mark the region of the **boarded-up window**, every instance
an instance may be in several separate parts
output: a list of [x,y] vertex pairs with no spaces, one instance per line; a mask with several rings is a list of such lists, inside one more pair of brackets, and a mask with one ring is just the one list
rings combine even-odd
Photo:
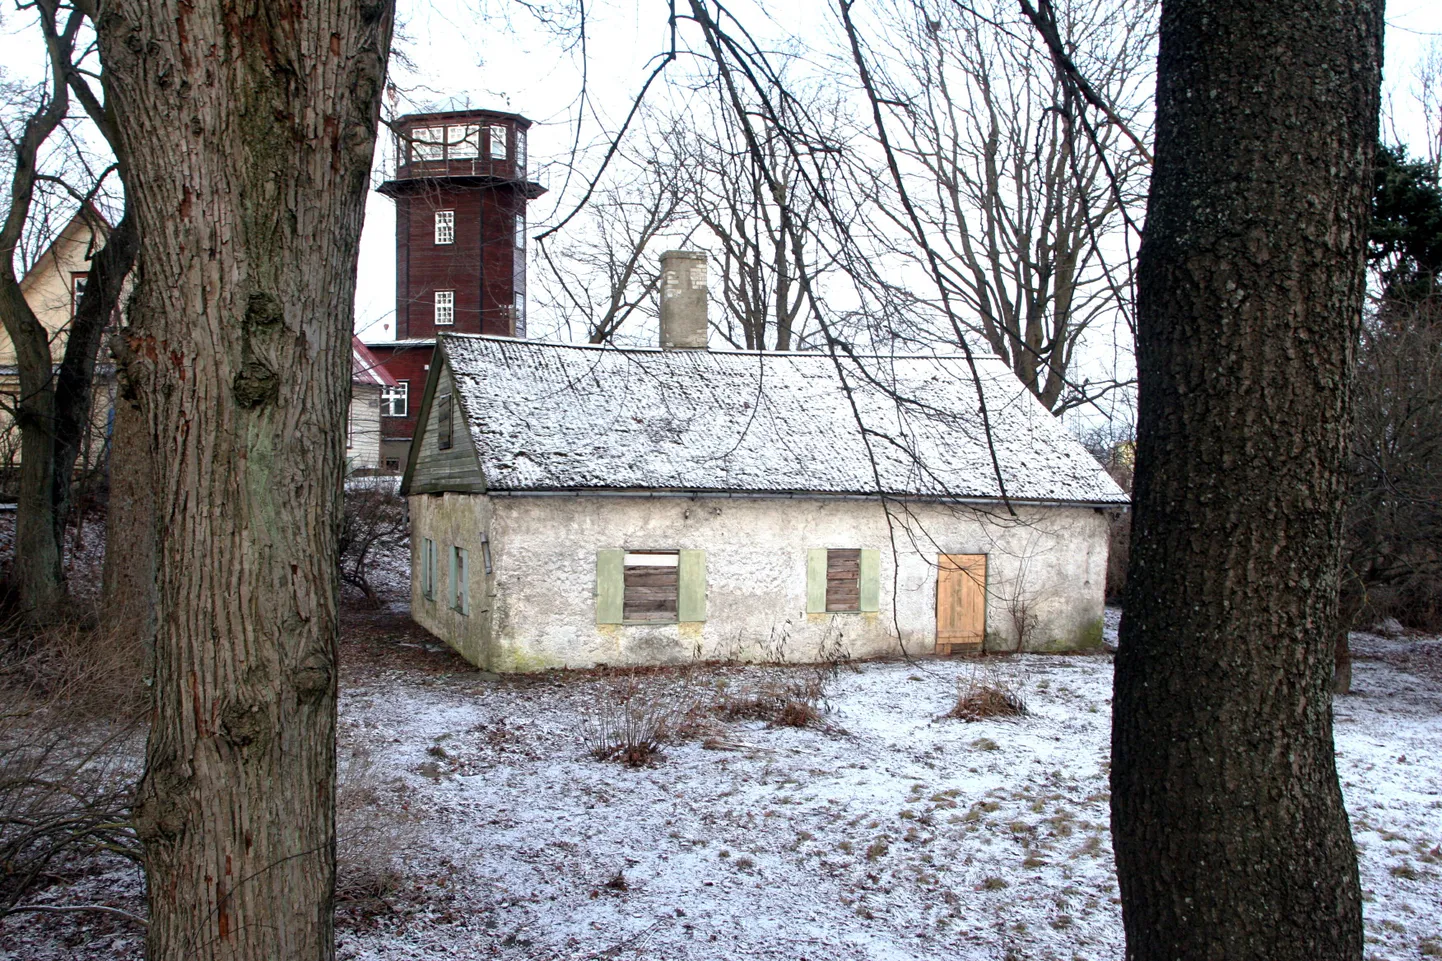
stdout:
[[827,555],[826,612],[858,611],[860,599],[860,549],[829,549]]
[[453,445],[453,411],[452,394],[448,391],[439,395],[437,399],[437,436],[438,448],[442,450],[450,449]]
[[808,550],[807,565],[807,613],[846,612],[873,612],[879,609],[880,582],[879,573],[880,552],[873,549],[816,549]]
[[679,589],[679,554],[674,551],[626,552],[623,569],[624,585],[623,618],[627,621],[673,622],[677,621]]

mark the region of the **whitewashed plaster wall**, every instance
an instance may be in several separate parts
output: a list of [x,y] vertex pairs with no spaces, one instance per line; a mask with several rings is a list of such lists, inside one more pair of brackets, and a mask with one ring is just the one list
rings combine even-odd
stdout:
[[[890,519],[876,500],[829,498],[775,498],[477,495],[412,496],[413,612],[416,620],[481,667],[499,671],[530,671],[556,667],[663,664],[699,659],[815,661],[839,654],[860,658],[934,651],[937,553],[988,554],[987,648],[1006,650],[1016,647],[1016,600],[1022,600],[1034,621],[1026,646],[1029,650],[1071,650],[1100,646],[1107,548],[1107,519],[1092,508],[1024,507],[1013,520],[1003,510],[924,504],[892,505]],[[599,625],[595,624],[596,551],[612,549],[704,549],[707,563],[707,621],[665,625]],[[875,548],[881,550],[880,612],[806,614],[807,548]],[[471,549],[473,613],[467,618],[447,609],[446,553],[452,543]],[[424,536],[437,540],[441,572],[435,601],[424,600],[419,589],[419,545]],[[488,532],[495,570],[487,577],[480,562],[480,532]]]

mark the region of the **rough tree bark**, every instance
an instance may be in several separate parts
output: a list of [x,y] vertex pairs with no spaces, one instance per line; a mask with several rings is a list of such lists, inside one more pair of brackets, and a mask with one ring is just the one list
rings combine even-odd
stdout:
[[[119,373],[109,465],[109,491],[106,516],[106,550],[102,575],[102,613],[108,627],[120,636],[140,639],[145,652],[144,677],[153,679],[156,594],[156,547],[155,480],[150,449],[151,437],[135,391],[123,369]],[[139,335],[137,314],[132,310],[128,318],[130,336]]]
[[1131,566],[1116,669],[1112,773],[1113,830],[1129,959],[1361,959],[1361,904],[1355,855],[1335,769],[1330,698],[1348,397],[1364,291],[1363,260],[1378,102],[1382,0],[1254,3],[1180,0],[1163,3],[1158,65],[1156,160],[1139,266],[1139,422]]
[[133,305],[145,324],[127,339],[126,369],[138,373],[138,397],[151,439],[159,526],[155,706],[135,821],[144,842],[150,914],[147,955],[153,961],[187,958],[321,959],[333,957],[334,808],[337,606],[336,558],[356,257],[394,12],[387,0],[109,0],[97,25],[108,95],[130,174],[130,200],[140,228],[142,278]]

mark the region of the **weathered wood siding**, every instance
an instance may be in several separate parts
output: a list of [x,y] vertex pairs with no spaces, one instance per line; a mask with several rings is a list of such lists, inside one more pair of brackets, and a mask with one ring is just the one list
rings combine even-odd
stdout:
[[353,383],[351,400],[348,412],[346,457],[348,469],[352,471],[371,471],[379,468],[381,427],[380,408],[380,387],[372,384]]
[[[485,491],[485,484],[471,436],[463,421],[465,415],[455,395],[455,389],[449,368],[437,353],[433,364],[441,364],[434,391],[422,398],[420,439],[412,445],[408,494],[451,492],[479,493]],[[453,399],[450,408],[455,419],[451,448],[442,450],[438,445],[440,404],[435,401],[444,392],[451,392]]]

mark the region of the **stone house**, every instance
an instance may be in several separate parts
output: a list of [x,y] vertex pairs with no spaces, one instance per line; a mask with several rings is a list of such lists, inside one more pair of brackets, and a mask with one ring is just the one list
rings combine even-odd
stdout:
[[[836,357],[825,354],[726,352],[705,349],[704,259],[674,252],[663,257],[661,348],[637,349],[544,343],[481,335],[439,335],[401,488],[412,519],[412,616],[474,664],[496,671],[673,663],[694,659],[793,660],[1000,650],[1078,650],[1101,645],[1109,509],[1126,504],[1125,495],[997,358],[977,358],[978,379],[962,356]],[[991,435],[982,426],[979,400],[984,398]]]

